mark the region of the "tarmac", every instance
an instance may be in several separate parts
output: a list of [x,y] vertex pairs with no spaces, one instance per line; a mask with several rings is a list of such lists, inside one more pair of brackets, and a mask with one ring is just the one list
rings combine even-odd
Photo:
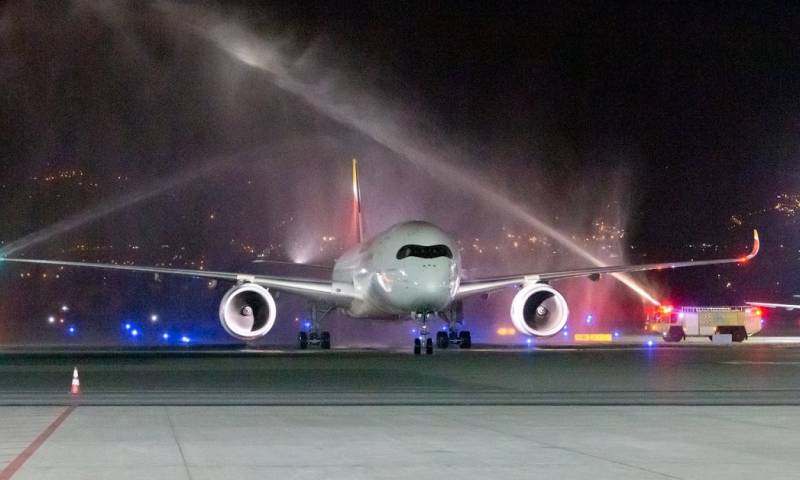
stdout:
[[[723,346],[595,346],[590,348],[449,350],[418,358],[405,352],[335,350],[298,352],[275,350],[221,351],[7,351],[0,353],[0,478],[36,478],[316,478],[595,478],[798,478],[800,463],[796,448],[800,433],[800,345],[755,343]],[[68,395],[73,366],[80,370],[82,395]]]

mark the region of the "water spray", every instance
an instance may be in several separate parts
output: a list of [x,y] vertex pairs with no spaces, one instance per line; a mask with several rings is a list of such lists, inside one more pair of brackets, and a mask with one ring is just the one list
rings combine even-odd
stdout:
[[161,180],[146,187],[115,198],[13,241],[0,248],[0,257],[6,257],[93,222],[124,209],[185,186],[194,181],[225,169],[240,165],[240,161],[252,158],[256,153],[263,152],[264,148],[239,154],[217,157],[188,172],[184,172]]
[[[457,167],[442,159],[446,156],[420,141],[412,141],[407,132],[403,132],[383,109],[380,121],[370,114],[378,109],[355,108],[354,104],[375,106],[378,102],[362,94],[356,103],[336,102],[335,85],[327,83],[323,86],[310,84],[296,78],[280,53],[261,39],[237,24],[217,17],[207,12],[201,16],[194,8],[190,12],[181,7],[160,2],[159,7],[183,26],[209,41],[244,64],[267,73],[266,78],[278,88],[302,100],[322,114],[362,134],[385,147],[407,161],[424,170],[435,179],[446,178],[449,185],[473,192],[495,207],[504,210],[535,229],[547,235],[573,253],[599,267],[608,265],[573,241],[569,237],[524,209],[517,203],[481,182],[461,166]],[[613,273],[614,277],[643,298],[655,305],[661,304],[647,292],[627,274]]]

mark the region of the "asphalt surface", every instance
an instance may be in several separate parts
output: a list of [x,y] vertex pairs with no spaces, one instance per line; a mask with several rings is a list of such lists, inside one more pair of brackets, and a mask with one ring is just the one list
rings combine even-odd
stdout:
[[[0,405],[268,405],[306,406],[361,405],[796,405],[800,404],[800,347],[793,345],[742,344],[717,347],[684,345],[677,347],[637,347],[532,349],[528,350],[486,349],[437,351],[434,355],[416,357],[405,352],[359,351],[286,351],[264,350],[238,351],[0,351]],[[82,394],[76,398],[68,394],[73,367],[79,368]]]

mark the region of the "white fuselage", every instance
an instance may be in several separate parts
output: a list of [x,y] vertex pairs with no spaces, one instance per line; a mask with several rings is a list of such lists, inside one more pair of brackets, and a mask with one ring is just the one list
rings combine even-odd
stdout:
[[440,312],[451,303],[459,286],[460,272],[460,257],[456,243],[439,228],[427,222],[413,221],[395,225],[374,238],[347,251],[336,261],[333,273],[334,284],[352,285],[353,298],[338,304],[354,317],[392,317],[418,313]]

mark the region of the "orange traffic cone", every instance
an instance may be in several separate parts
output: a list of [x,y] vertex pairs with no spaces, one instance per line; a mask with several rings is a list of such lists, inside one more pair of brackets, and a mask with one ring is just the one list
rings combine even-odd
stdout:
[[71,387],[70,391],[71,395],[80,395],[80,384],[77,367],[75,367],[73,373],[73,375]]

